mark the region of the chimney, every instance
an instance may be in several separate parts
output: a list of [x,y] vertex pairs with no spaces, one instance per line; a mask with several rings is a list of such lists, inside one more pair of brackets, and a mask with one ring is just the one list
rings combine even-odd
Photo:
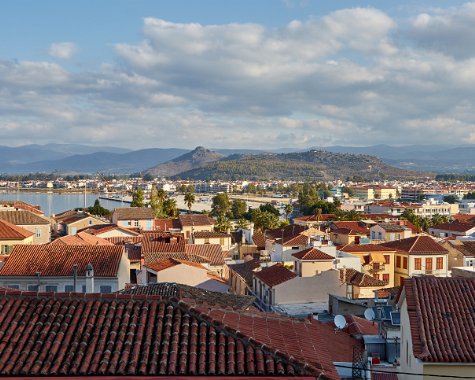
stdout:
[[88,263],[86,267],[86,293],[94,293],[94,272],[93,267],[91,263]]

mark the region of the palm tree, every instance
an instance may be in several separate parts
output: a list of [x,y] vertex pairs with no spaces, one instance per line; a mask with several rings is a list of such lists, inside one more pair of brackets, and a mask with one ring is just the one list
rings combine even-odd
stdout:
[[286,217],[287,221],[288,220],[290,213],[291,215],[293,211],[293,207],[291,203],[287,204],[286,203],[284,210]]
[[191,208],[193,204],[195,201],[195,195],[193,192],[189,191],[187,191],[184,196],[184,200],[187,206],[189,214],[190,212],[191,214]]
[[178,215],[178,212],[176,200],[172,198],[166,198],[163,204],[163,211],[166,215],[170,217],[174,217]]

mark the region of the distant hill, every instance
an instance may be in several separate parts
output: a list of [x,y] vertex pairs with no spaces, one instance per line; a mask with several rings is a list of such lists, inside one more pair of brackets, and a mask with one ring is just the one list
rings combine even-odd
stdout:
[[187,171],[195,169],[219,160],[225,157],[224,155],[199,146],[192,151],[186,153],[167,162],[157,165],[146,170],[146,174],[158,177],[159,176],[168,177]]
[[309,150],[311,151],[280,154],[269,154],[234,156],[220,160],[202,167],[186,171],[176,175],[172,178],[181,179],[208,180],[238,180],[242,179],[261,180],[285,179],[294,180],[329,180],[348,177],[359,176],[369,180],[385,178],[405,178],[421,176],[421,174],[389,166],[379,159],[373,156],[330,152],[319,150]]
[[51,160],[41,161],[23,164],[3,164],[1,169],[3,173],[57,172],[66,174],[77,173],[94,173],[98,172],[113,173],[126,173],[141,172],[158,163],[164,162],[181,155],[188,151],[183,149],[159,149],[157,148],[132,151],[125,153],[95,152],[90,154],[74,155],[56,160]]

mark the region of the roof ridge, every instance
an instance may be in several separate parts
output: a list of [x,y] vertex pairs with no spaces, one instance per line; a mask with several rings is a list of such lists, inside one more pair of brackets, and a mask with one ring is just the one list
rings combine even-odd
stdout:
[[414,241],[414,242],[409,249],[408,252],[411,252],[414,247],[418,241],[420,237],[420,235],[418,235]]

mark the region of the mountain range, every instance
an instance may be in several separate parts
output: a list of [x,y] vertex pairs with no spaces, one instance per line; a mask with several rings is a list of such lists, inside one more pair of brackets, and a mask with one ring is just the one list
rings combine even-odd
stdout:
[[[203,157],[188,149],[172,148],[166,149],[158,148],[135,150],[106,146],[96,147],[77,144],[55,144],[39,145],[34,144],[17,147],[0,146],[0,174],[18,174],[36,172],[69,174],[84,173],[116,173],[127,174],[146,171],[163,175],[170,176],[215,162],[231,161],[245,158],[249,163],[263,155],[270,159],[268,155],[288,154],[294,152],[304,152],[309,150],[286,148],[272,150],[238,149],[211,149]],[[444,173],[475,173],[475,145],[457,146],[427,146],[415,145],[398,147],[386,145],[376,145],[365,147],[332,146],[321,148],[314,148],[310,150],[347,154],[370,155],[380,158],[385,164],[407,170]],[[179,157],[188,153],[192,156]],[[215,166],[226,165],[214,163]]]

